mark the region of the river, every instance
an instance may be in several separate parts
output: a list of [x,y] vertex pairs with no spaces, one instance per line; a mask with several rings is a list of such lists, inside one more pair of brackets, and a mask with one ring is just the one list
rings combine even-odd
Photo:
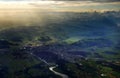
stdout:
[[63,78],[70,78],[68,76],[62,73],[58,72],[54,70],[57,66],[51,66],[53,67],[49,67],[49,70],[53,72],[53,73],[62,77]]
[[[68,76],[62,73],[58,72],[54,70],[57,66],[58,65],[49,67],[49,70],[53,72],[53,73],[62,77],[63,78],[70,78]],[[49,63],[43,59],[42,59],[36,55],[32,53],[30,53],[31,55],[36,57],[37,58],[41,61],[42,61],[46,64],[49,65]]]

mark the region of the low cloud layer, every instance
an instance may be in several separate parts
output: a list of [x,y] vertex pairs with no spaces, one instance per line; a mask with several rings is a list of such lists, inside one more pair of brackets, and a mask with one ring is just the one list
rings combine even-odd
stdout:
[[[88,1],[101,2],[116,2],[120,1],[120,0],[53,0],[54,1]],[[51,0],[51,1],[52,1],[52,0]]]
[[[39,23],[43,24],[43,22],[46,22],[46,18],[50,17],[52,18],[48,21],[57,20],[54,18],[59,18],[59,20],[65,19],[58,15],[56,16],[54,16],[54,12],[60,13],[61,12],[87,12],[85,11],[89,12],[98,11],[98,12],[105,11],[120,11],[120,2],[112,2],[106,3],[108,2],[102,3],[98,2],[84,1],[44,1],[36,2],[36,0],[32,1],[34,2],[28,2],[30,1],[24,2],[9,2],[11,3],[7,2],[0,2],[0,25],[1,23],[0,27],[4,26],[4,27],[9,25],[14,26],[18,25],[23,26],[23,25],[25,26],[38,25]],[[53,13],[52,15],[50,14]]]
[[1,1],[88,1],[101,2],[119,2],[120,0],[0,0]]

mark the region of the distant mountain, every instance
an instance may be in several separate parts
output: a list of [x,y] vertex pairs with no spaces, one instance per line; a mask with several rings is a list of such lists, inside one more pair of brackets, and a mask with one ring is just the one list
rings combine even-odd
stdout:
[[81,40],[78,42],[71,44],[74,45],[78,46],[82,48],[95,47],[102,48],[106,47],[110,47],[114,46],[114,43],[108,39],[102,39],[98,38],[100,39],[91,39]]
[[[54,16],[49,19],[51,19],[50,21],[48,18],[44,18],[47,20],[43,26],[29,26],[27,27],[23,26],[19,26],[11,28],[8,28],[0,31],[0,37],[1,39],[5,39],[17,42],[23,42],[25,40],[29,41],[36,40],[40,40],[38,39],[42,36],[46,36],[50,37],[50,38],[55,40],[60,41],[70,38],[76,37],[80,38],[81,37],[107,37],[112,39],[113,37],[116,38],[117,38],[117,35],[119,35],[119,29],[120,31],[118,24],[120,19],[119,12],[113,12],[97,13],[98,12],[90,13],[59,13],[59,15],[56,11],[56,13],[51,13],[51,17],[52,15]],[[61,17],[63,18],[61,19],[58,18]],[[54,17],[56,16],[60,16],[59,17]]]

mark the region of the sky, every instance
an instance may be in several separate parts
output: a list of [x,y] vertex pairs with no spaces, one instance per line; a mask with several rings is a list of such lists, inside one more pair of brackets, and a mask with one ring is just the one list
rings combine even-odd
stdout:
[[88,1],[101,2],[119,2],[120,0],[0,0],[1,1]]
[[[53,14],[52,16],[50,13],[53,12],[59,12],[57,13],[62,12],[92,12],[96,11],[100,12],[109,11],[120,11],[120,1],[118,0],[83,0],[85,1],[81,0],[72,1],[66,0],[57,1],[59,0],[50,1],[46,0],[48,1],[32,0],[0,0],[0,25],[1,23],[0,27],[2,26],[7,27],[8,25],[13,26],[21,25],[22,27],[23,25],[25,26],[38,25],[41,21],[41,24],[46,21],[45,19],[49,17],[49,18],[53,18]],[[54,16],[55,18],[63,19],[62,17],[58,15],[59,16]]]
[[[120,9],[120,0],[73,0],[75,1],[71,0],[60,0],[62,1],[58,0],[52,0],[54,1],[49,0],[45,0],[47,1],[43,0],[0,0],[0,5],[1,3],[0,7],[1,5],[0,10],[1,8],[3,9],[8,6],[8,10],[9,8],[14,6],[15,9],[15,7],[19,8],[18,7],[20,8],[20,6],[23,8],[23,7],[25,8],[36,8],[43,9],[47,11],[48,10],[60,11],[65,12],[63,11],[76,12],[91,11],[109,11],[113,10],[117,11],[115,10],[119,11]],[[25,4],[25,2],[27,6],[28,4],[32,6],[26,7]],[[3,1],[5,5],[3,6],[2,2],[3,4]],[[23,3],[24,5],[25,6],[22,6]],[[14,1],[14,5],[13,3]],[[9,3],[9,7],[8,5]],[[18,4],[22,4],[20,5]],[[5,4],[6,3],[8,4]],[[31,3],[33,4],[30,4]]]

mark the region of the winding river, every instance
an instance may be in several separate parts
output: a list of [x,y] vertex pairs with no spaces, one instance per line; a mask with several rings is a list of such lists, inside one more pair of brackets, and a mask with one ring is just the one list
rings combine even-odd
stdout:
[[49,70],[53,72],[53,73],[62,77],[63,78],[69,78],[67,75],[60,73],[54,70],[57,66],[51,66],[53,67],[49,67]]
[[[61,73],[54,70],[57,66],[58,65],[49,67],[49,70],[53,72],[53,73],[62,77],[63,78],[70,78],[65,74]],[[42,61],[46,64],[49,65],[49,63],[43,59],[42,59],[36,55],[32,53],[30,53],[31,55],[36,57],[37,58],[41,61]]]

